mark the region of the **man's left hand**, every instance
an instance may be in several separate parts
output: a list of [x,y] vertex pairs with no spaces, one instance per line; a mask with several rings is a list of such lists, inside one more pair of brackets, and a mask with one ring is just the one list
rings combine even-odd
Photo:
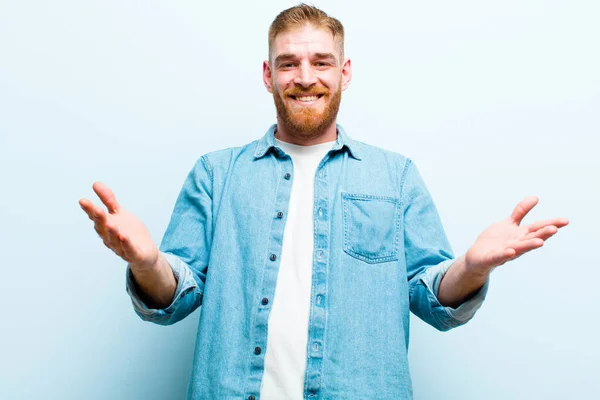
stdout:
[[559,229],[565,226],[569,223],[568,219],[562,218],[551,219],[535,222],[529,225],[521,225],[522,220],[527,214],[539,201],[537,197],[533,196],[526,198],[516,206],[511,216],[504,220],[493,224],[480,234],[475,242],[465,255],[465,261],[468,271],[475,274],[487,275],[494,268],[501,265],[543,245],[545,241],[557,233]]

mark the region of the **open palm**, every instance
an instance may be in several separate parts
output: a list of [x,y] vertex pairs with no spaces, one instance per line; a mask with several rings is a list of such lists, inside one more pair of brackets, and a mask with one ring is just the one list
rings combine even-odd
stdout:
[[103,241],[105,245],[126,261],[140,267],[153,266],[159,256],[159,252],[148,230],[141,220],[119,205],[113,192],[107,186],[100,182],[94,182],[93,189],[107,209],[108,213],[104,211],[102,207],[97,206],[87,199],[81,199],[79,203],[83,210],[94,223],[94,228]]
[[526,214],[538,203],[538,198],[533,196],[525,199],[516,206],[511,216],[504,220],[493,224],[482,232],[466,254],[465,262],[470,270],[485,273],[496,267],[520,256],[525,253],[542,246],[546,240],[558,232],[558,229],[567,225],[569,220],[562,218],[549,219],[522,226],[521,223]]

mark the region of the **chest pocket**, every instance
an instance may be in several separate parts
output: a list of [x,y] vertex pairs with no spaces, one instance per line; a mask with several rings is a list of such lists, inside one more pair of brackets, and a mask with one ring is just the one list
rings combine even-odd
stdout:
[[342,193],[343,221],[344,231],[343,248],[346,253],[356,258],[369,263],[377,263],[398,260],[398,243],[400,235],[400,200],[395,197]]

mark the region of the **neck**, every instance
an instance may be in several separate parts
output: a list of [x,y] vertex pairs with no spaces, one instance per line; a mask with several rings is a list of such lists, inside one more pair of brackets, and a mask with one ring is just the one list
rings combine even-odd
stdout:
[[336,122],[334,121],[326,128],[316,133],[307,135],[305,132],[298,132],[291,129],[278,118],[278,122],[275,136],[278,140],[297,145],[309,146],[334,141],[337,139],[337,133]]

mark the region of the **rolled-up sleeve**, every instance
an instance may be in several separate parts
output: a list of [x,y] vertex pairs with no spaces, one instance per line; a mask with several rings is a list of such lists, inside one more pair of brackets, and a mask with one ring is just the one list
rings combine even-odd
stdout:
[[410,308],[413,313],[425,322],[439,330],[446,331],[466,323],[473,317],[485,299],[489,284],[489,279],[476,294],[455,309],[451,307],[442,306],[437,297],[440,283],[444,275],[455,261],[454,255],[442,225],[439,214],[417,168],[412,161],[408,160],[403,173],[403,196],[405,200],[404,213],[404,232],[406,265],[409,284]]
[[453,308],[444,306],[438,301],[439,285],[443,277],[452,264],[456,260],[452,259],[426,269],[419,277],[416,288],[412,288],[411,309],[424,306],[425,308],[418,311],[422,316],[429,313],[433,323],[423,319],[431,325],[442,331],[445,331],[464,324],[470,320],[481,306],[487,293],[489,284],[489,278],[485,283],[471,298],[464,302],[457,308]]
[[141,319],[163,325],[169,325],[181,320],[201,306],[203,297],[212,239],[212,171],[207,156],[202,156],[187,177],[177,200],[167,229],[160,246],[161,253],[170,266],[177,281],[177,286],[172,302],[165,309],[150,309],[143,301],[139,293],[139,289],[128,265],[126,269],[126,291],[130,296],[134,310]]
[[163,309],[153,309],[148,307],[142,300],[128,264],[126,272],[126,291],[130,295],[134,310],[141,319],[163,325],[170,325],[182,319],[188,315],[200,305],[202,293],[199,291],[197,283],[193,276],[191,269],[176,256],[167,253],[161,252],[170,266],[177,281],[177,287],[172,301],[170,305]]

